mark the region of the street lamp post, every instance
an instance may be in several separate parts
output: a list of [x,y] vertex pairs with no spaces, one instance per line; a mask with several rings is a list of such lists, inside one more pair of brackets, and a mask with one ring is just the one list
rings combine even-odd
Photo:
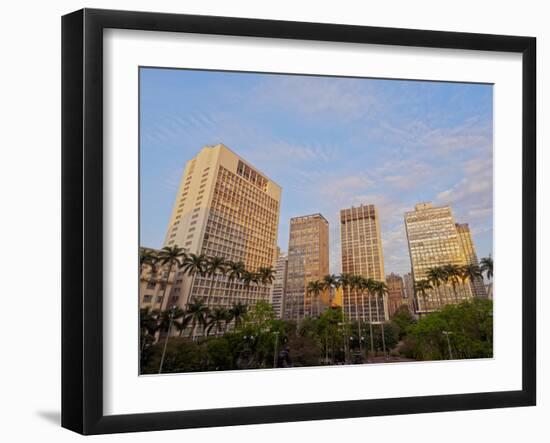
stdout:
[[160,363],[159,368],[159,375],[160,373],[161,375],[164,362],[168,339],[170,335],[173,320],[176,308],[175,304],[170,308],[169,315],[169,324],[167,334],[166,336]]
[[442,331],[442,334],[446,336],[446,338],[448,346],[449,355],[451,360],[453,359],[453,356],[450,342],[449,335],[453,334],[452,333],[452,331]]

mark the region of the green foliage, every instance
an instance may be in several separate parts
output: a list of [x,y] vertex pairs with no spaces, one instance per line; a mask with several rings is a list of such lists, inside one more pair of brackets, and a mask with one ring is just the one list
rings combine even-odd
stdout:
[[312,366],[321,365],[320,360],[322,353],[321,346],[314,336],[310,335],[303,335],[294,331],[289,335],[288,346],[293,366],[298,367]]
[[396,311],[391,319],[392,323],[397,326],[398,330],[398,336],[400,341],[406,334],[408,330],[412,325],[416,323],[415,319],[406,305],[402,305]]
[[[179,338],[171,338],[168,340],[165,359],[163,365],[163,373],[170,373],[191,372],[205,370],[202,361],[202,353],[197,343],[186,339],[177,337]],[[147,374],[153,374],[158,373],[161,358],[164,345],[164,340],[149,348],[148,358],[142,362],[142,373]]]
[[[392,349],[398,344],[400,327],[392,321],[383,323],[384,336],[384,340],[382,340],[382,324],[373,324],[373,334],[374,350],[379,353],[382,353],[385,344],[386,351]],[[359,342],[360,337],[363,337],[362,343],[364,352],[370,349],[370,329],[367,322],[362,324],[361,335],[358,332],[358,323],[352,324],[351,336],[354,340],[350,340],[350,346],[352,350],[356,350],[360,349]]]
[[[447,305],[440,311],[432,313],[420,319],[418,323],[410,327],[404,348],[408,356],[420,360],[431,360],[450,359],[449,344],[454,359],[489,358],[493,356],[492,335],[493,326],[492,307],[492,301],[484,299],[475,299],[471,302],[466,302],[459,305]],[[450,332],[448,344],[447,337],[443,331]]]
[[[449,305],[438,311],[427,313],[418,320],[412,316],[406,306],[399,308],[390,321],[381,324],[346,320],[341,308],[332,307],[320,312],[319,295],[326,290],[331,301],[337,287],[356,291],[377,303],[387,295],[388,289],[385,283],[350,274],[326,275],[322,280],[309,282],[307,289],[313,300],[316,316],[306,317],[299,322],[276,319],[271,303],[261,301],[250,307],[236,302],[231,308],[212,306],[208,301],[212,288],[211,284],[204,300],[200,298],[191,299],[184,309],[173,307],[168,311],[144,309],[140,310],[140,332],[141,366],[143,373],[158,373],[164,347],[167,342],[163,372],[215,371],[233,369],[269,368],[277,364],[287,366],[314,366],[326,364],[361,363],[371,356],[371,335],[373,356],[388,355],[406,357],[418,360],[448,359],[451,355],[457,359],[492,357],[492,301],[483,299],[477,299],[457,305]],[[272,267],[261,268],[254,272],[246,270],[243,263],[203,255],[187,254],[178,248],[165,248],[156,254],[149,250],[141,249],[140,262],[142,269],[147,266],[151,268],[151,280],[155,280],[156,264],[168,267],[168,275],[174,264],[189,276],[225,274],[228,281],[239,280],[248,292],[253,285],[271,285],[274,275]],[[451,285],[457,300],[456,285],[479,277],[483,269],[488,278],[492,277],[492,258],[482,259],[482,268],[474,265],[459,267],[450,265],[429,269],[428,280],[415,282],[415,297],[426,305],[427,292],[435,289],[437,306],[440,301],[438,296],[442,285]],[[171,334],[180,334],[165,341],[170,324]]]
[[202,352],[206,354],[206,362],[204,362],[204,370],[210,371],[234,369],[235,365],[234,364],[235,359],[231,347],[229,340],[222,338],[209,338],[202,347]]

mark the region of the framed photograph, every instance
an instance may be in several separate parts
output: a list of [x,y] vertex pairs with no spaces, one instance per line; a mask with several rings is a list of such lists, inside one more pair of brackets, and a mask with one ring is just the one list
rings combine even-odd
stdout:
[[84,9],[62,17],[62,285],[62,426],[83,434],[94,434],[536,405],[535,278],[536,240],[536,43],[535,38],[236,18]]

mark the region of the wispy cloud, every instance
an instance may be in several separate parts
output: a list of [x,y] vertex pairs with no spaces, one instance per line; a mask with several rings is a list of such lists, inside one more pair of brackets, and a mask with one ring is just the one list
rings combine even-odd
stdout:
[[435,199],[437,203],[451,205],[456,213],[469,221],[478,222],[486,220],[490,220],[493,208],[493,179],[492,158],[490,157],[466,161],[463,165],[463,173],[462,178],[451,187],[437,194]]
[[339,210],[353,205],[374,204],[379,208],[386,272],[404,273],[410,269],[403,214],[418,202],[430,200],[437,204],[450,204],[458,222],[468,222],[480,243],[488,251],[492,246],[492,93],[490,87],[422,82],[369,80],[302,76],[209,73],[157,70],[142,80],[142,184],[150,191],[142,194],[142,219],[148,245],[159,245],[164,235],[166,221],[159,221],[158,212],[170,213],[184,163],[206,144],[224,143],[283,187],[279,243],[284,251],[288,248],[288,218],[306,213],[321,212],[330,221],[330,254],[332,272],[340,272]]
[[316,77],[312,76],[278,76],[264,79],[253,91],[252,98],[255,105],[266,106],[271,109],[276,108],[295,113],[308,118],[318,118],[322,116],[327,116],[331,119],[348,119],[356,120],[361,118],[365,115],[374,112],[380,103],[376,98],[375,90],[370,88],[368,84],[357,79]]

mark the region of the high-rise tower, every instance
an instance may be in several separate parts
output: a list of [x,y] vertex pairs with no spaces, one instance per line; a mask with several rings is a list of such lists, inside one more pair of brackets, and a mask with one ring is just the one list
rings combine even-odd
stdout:
[[[342,251],[342,273],[361,276],[384,282],[385,277],[380,225],[378,211],[374,205],[361,205],[361,206],[340,210],[341,247]],[[344,288],[343,295],[343,306],[344,314],[348,319],[378,322],[388,320],[387,297],[380,297],[378,303],[373,303],[374,297],[370,300],[370,309],[369,313],[369,301],[365,292]]]
[[[206,146],[193,158],[187,162],[167,229],[164,246],[176,245],[185,249],[187,253],[204,254],[210,257],[222,257],[229,261],[244,263],[246,270],[255,272],[262,267],[272,267],[276,258],[281,189],[278,185],[224,145]],[[196,274],[192,277],[179,271],[171,295],[171,303],[183,307],[192,299],[200,299],[210,306],[228,307],[237,302],[252,306],[259,300],[270,301],[271,286],[267,285],[245,285],[238,279],[231,280],[222,275],[211,276]]]
[[[471,232],[468,223],[460,224],[457,223],[456,226],[459,242],[466,258],[467,264],[479,266],[479,263]],[[485,286],[482,278],[478,278],[470,281],[471,290],[476,297],[485,298],[487,297]]]
[[[429,279],[429,269],[451,265],[462,266],[467,264],[466,258],[459,241],[459,237],[450,206],[435,207],[430,203],[420,203],[415,206],[415,211],[405,212],[405,223],[414,282]],[[469,285],[464,285],[459,282],[454,287],[449,283],[440,280],[433,283],[434,289],[425,291],[425,296],[417,294],[418,312],[424,313],[439,309],[447,304],[457,303],[472,298],[472,292]]]
[[316,299],[315,294],[308,293],[307,288],[309,282],[323,279],[329,272],[329,223],[320,213],[305,216],[295,217],[290,220],[288,259],[288,267],[286,293],[284,307],[284,319],[301,320],[305,315],[315,316],[328,305],[326,294],[319,294]]
[[272,288],[271,301],[276,317],[280,319],[283,315],[284,303],[286,296],[287,277],[288,269],[288,255],[285,253],[279,253],[278,257],[275,263],[275,274]]

